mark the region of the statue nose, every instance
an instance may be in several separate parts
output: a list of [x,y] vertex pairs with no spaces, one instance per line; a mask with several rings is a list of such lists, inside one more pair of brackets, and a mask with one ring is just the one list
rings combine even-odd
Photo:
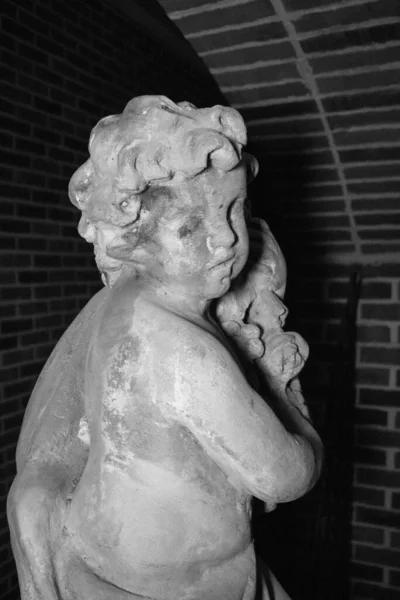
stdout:
[[214,252],[221,248],[225,248],[230,249],[237,242],[237,237],[235,232],[228,223],[226,226],[218,228],[209,238],[209,245]]
[[79,234],[88,242],[93,244],[96,240],[96,229],[94,225],[84,216],[82,216],[79,223],[78,228]]

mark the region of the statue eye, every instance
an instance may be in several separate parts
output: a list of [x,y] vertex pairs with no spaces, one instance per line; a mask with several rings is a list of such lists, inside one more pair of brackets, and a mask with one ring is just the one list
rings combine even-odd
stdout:
[[119,206],[121,209],[125,209],[129,204],[128,200],[123,200],[119,205]]
[[160,106],[161,109],[163,110],[174,114],[174,112],[170,107],[163,103],[161,103]]

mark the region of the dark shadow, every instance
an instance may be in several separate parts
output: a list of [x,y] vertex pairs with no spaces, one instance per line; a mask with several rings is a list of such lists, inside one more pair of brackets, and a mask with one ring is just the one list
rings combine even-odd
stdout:
[[[299,138],[293,141],[293,150],[284,155],[268,151],[267,140],[260,148],[254,145],[248,150],[260,159],[260,173],[251,188],[252,213],[267,221],[286,257],[288,268],[288,284],[285,302],[290,311],[285,330],[298,332],[310,343],[310,357],[300,377],[305,397],[309,405],[314,423],[323,440],[325,448],[325,466],[320,480],[314,489],[304,497],[292,503],[279,505],[275,511],[269,514],[262,513],[259,502],[255,504],[254,531],[257,552],[273,571],[293,600],[347,600],[349,596],[351,499],[354,425],[356,314],[361,275],[351,267],[323,264],[314,258],[319,249],[318,242],[323,241],[324,231],[313,231],[312,206],[309,202],[310,154],[304,151],[308,145]],[[340,304],[332,302],[326,291],[333,278],[339,276],[349,281],[346,301]],[[277,188],[284,190],[285,198],[272,197]],[[297,216],[301,223],[301,233],[296,227]],[[282,185],[283,173],[287,184]]]

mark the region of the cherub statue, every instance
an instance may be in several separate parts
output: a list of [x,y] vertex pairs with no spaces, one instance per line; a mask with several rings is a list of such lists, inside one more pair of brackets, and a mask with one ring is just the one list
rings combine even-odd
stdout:
[[[201,110],[186,102],[176,104],[163,96],[144,96],[130,101],[122,114],[103,118],[94,129],[89,142],[90,158],[70,180],[70,199],[82,212],[78,232],[94,246],[96,261],[106,287],[93,297],[57,344],[38,381],[28,405],[17,450],[17,475],[9,495],[8,514],[23,600],[244,600],[288,598],[272,574],[255,557],[250,524],[252,496],[262,499],[270,511],[278,503],[297,499],[312,487],[320,471],[321,443],[309,420],[296,378],[306,356],[306,345],[298,335],[281,332],[286,310],[280,302],[286,277],[283,258],[265,223],[257,222],[261,253],[253,243],[253,263],[248,263],[249,243],[244,208],[248,178],[257,169],[255,160],[241,151],[246,142],[246,127],[237,111],[219,106]],[[246,370],[255,364],[269,391],[263,398],[249,382]]]

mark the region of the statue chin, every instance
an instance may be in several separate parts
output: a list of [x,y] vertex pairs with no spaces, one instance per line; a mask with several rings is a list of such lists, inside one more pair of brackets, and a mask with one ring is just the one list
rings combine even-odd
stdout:
[[103,283],[108,287],[113,287],[120,276],[123,265],[121,261],[111,257],[106,254],[101,248],[97,247],[95,250],[95,261],[98,268],[101,274],[101,278]]

